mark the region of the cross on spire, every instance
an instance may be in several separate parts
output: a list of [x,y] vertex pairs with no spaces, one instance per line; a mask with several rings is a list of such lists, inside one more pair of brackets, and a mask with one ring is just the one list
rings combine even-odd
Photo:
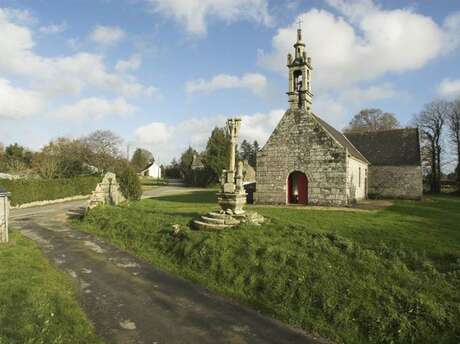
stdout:
[[300,17],[299,20],[297,23],[298,25],[298,29],[302,29],[302,25],[303,21]]

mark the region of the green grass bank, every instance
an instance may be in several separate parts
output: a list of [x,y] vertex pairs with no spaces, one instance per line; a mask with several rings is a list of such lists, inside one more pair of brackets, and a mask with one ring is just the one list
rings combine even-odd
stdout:
[[98,182],[100,182],[100,177],[92,176],[81,177],[57,179],[22,179],[12,180],[0,179],[0,187],[4,188],[11,193],[11,205],[14,206],[37,201],[54,200],[56,199],[89,194],[94,190]]
[[94,333],[93,328],[87,319],[75,299],[75,290],[70,280],[64,275],[56,271],[49,263],[32,241],[25,238],[16,231],[11,231],[10,243],[0,245],[0,344],[97,344],[102,342]]
[[460,198],[448,197],[437,197],[421,202],[399,201],[384,210],[369,212],[355,212],[262,207],[256,209],[271,221],[263,226],[243,226],[238,229],[213,233],[185,230],[175,235],[171,225],[179,224],[185,227],[191,219],[215,208],[214,191],[144,200],[127,206],[98,208],[92,211],[80,226],[166,270],[190,279],[286,322],[340,343],[458,343],[460,339]]

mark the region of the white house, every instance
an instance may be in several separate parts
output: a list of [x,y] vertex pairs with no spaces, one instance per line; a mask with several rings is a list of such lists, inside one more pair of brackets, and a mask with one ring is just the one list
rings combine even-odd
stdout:
[[140,175],[150,177],[156,179],[160,179],[162,178],[162,174],[161,167],[154,161],[152,161],[144,170],[140,172]]

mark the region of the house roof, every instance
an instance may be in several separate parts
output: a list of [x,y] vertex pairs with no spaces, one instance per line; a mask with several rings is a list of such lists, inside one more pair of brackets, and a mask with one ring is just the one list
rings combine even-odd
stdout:
[[312,114],[315,119],[324,127],[324,129],[328,131],[330,135],[344,147],[347,148],[350,155],[360,160],[366,162],[370,162],[366,158],[354,145],[349,139],[326,122],[316,115]]
[[141,172],[145,171],[151,167],[156,164],[158,167],[158,165],[155,160],[151,160],[153,161],[150,161],[146,167],[141,170]]
[[362,154],[374,165],[391,165],[395,166],[410,165],[420,165],[421,161],[420,154],[419,134],[417,128],[406,128],[402,129],[384,130],[380,131],[356,132],[345,133],[345,135]]
[[199,155],[194,154],[192,162],[191,167],[192,170],[199,169],[205,168],[204,167],[203,161],[202,163],[203,158],[202,154],[197,154]]

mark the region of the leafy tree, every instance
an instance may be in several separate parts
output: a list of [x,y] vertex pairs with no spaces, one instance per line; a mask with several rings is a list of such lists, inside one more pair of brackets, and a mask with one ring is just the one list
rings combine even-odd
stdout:
[[0,143],[0,172],[5,172],[7,167],[5,152],[4,144]]
[[370,109],[364,109],[354,116],[349,125],[345,130],[347,132],[376,131],[382,130],[395,129],[400,127],[400,124],[393,113],[384,112],[379,109],[372,108]]
[[70,139],[61,137],[51,142],[47,145],[43,147],[41,152],[37,154],[34,160],[33,168],[46,178],[53,178],[57,177],[62,178],[68,178],[91,173],[87,163],[91,160],[92,153],[90,150],[88,145],[81,139]]
[[181,172],[180,165],[177,161],[176,159],[173,159],[171,163],[167,166],[165,167],[165,171],[164,176],[168,178],[178,179],[181,178]]
[[244,139],[239,148],[239,156],[240,160],[245,160],[249,161],[250,160],[252,155],[253,155],[253,148],[249,142],[245,140]]
[[230,141],[226,134],[224,128],[214,128],[208,141],[204,155],[204,162],[205,168],[210,170],[211,175],[210,178],[210,182],[216,182],[218,181],[223,169],[226,169],[228,164],[230,152]]
[[248,161],[250,165],[254,168],[256,168],[257,158],[257,153],[260,149],[258,142],[256,140],[253,142],[251,154],[249,161]]
[[422,159],[427,163],[429,172],[431,191],[438,194],[441,190],[441,155],[443,151],[443,147],[442,136],[447,116],[449,112],[449,103],[445,101],[434,101],[425,105],[423,110],[416,116],[414,122],[420,128],[422,136]]
[[115,162],[115,172],[117,176],[117,180],[120,186],[121,191],[124,196],[127,200],[139,200],[142,195],[142,189],[140,181],[138,176],[135,170],[127,161],[123,160],[119,160]]
[[59,161],[57,157],[52,155],[47,154],[43,152],[39,152],[34,158],[32,166],[34,170],[38,172],[42,177],[46,179],[51,179],[59,177]]
[[243,141],[239,148],[240,153],[239,156],[240,160],[244,160],[248,161],[249,165],[250,165],[255,168],[256,167],[257,153],[259,150],[259,145],[257,141],[254,141],[252,145],[248,142],[248,141],[244,140]]
[[5,158],[7,167],[9,171],[18,172],[23,171],[31,167],[33,155],[33,153],[17,143],[15,143],[6,147],[5,152]]
[[195,156],[199,153],[196,150],[189,146],[186,151],[183,152],[181,156],[179,165],[180,173],[186,184],[193,184],[193,176],[191,167],[193,162],[194,156]]
[[146,168],[147,165],[154,159],[152,153],[146,149],[138,148],[134,153],[132,159],[131,158],[131,163],[133,166],[137,171],[141,171]]

